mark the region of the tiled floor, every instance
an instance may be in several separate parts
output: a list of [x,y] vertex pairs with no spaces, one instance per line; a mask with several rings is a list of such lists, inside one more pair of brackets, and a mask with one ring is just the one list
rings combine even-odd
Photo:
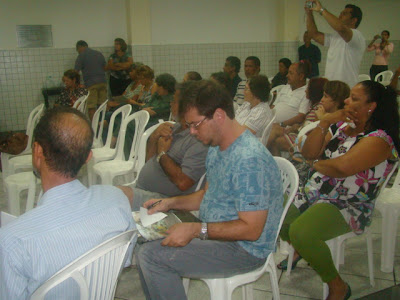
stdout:
[[[371,287],[369,282],[366,246],[365,239],[361,236],[347,241],[345,253],[345,264],[341,267],[340,272],[341,276],[350,284],[353,292],[352,300],[392,286],[397,283],[395,280],[400,278],[400,238],[397,239],[397,249],[395,261],[395,269],[393,273],[384,273],[380,271],[381,223],[381,217],[376,211],[371,228],[373,239],[375,286]],[[280,294],[282,300],[304,299],[322,299],[322,284],[320,279],[312,269],[302,260],[288,278],[285,273],[278,270]],[[145,299],[141,288],[137,270],[134,265],[124,270],[120,279],[117,290],[115,299],[125,299],[136,300]],[[259,300],[272,299],[269,276],[266,274],[253,284],[254,294],[254,299]],[[189,294],[189,300],[204,300],[209,299],[209,291],[205,284],[197,280],[192,280],[190,285]],[[0,210],[7,211],[7,201],[3,189],[2,181],[0,181]],[[241,293],[240,289],[236,289],[233,294],[233,299],[241,299]],[[277,263],[285,257],[278,251],[274,258]],[[22,193],[22,199],[27,194]]]

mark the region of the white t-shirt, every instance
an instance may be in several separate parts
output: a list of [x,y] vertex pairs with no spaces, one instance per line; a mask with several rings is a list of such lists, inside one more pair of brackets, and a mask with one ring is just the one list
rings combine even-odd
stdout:
[[257,137],[261,137],[265,128],[270,121],[272,117],[272,113],[267,102],[262,102],[252,108],[250,106],[249,102],[245,101],[238,109],[235,114],[237,114],[235,118],[241,125],[246,126],[257,133],[254,135]]
[[294,90],[293,91],[288,83],[279,93],[275,102],[276,117],[275,122],[279,123],[290,119],[294,117],[300,113],[307,114],[310,108],[310,101],[306,97],[305,90],[306,92],[306,85],[303,86]]
[[348,84],[352,88],[358,81],[359,67],[366,47],[364,38],[360,31],[352,28],[353,35],[351,40],[347,43],[344,40],[337,32],[330,34],[324,34],[324,46],[329,47],[327,55],[327,59],[325,73],[325,77],[330,80],[339,80]]

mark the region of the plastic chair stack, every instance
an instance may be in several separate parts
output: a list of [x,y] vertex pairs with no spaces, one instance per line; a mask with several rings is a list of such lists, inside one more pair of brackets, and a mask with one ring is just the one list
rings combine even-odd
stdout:
[[[149,119],[149,113],[146,111],[140,111],[126,117],[122,123],[119,137],[120,140],[117,146],[117,153],[114,159],[112,160],[100,162],[94,165],[93,170],[96,175],[100,176],[102,184],[113,184],[113,178],[119,175],[127,175],[134,172],[138,156],[139,143]],[[135,132],[131,147],[130,154],[128,160],[125,159],[124,150],[126,130],[129,123],[135,121]]]
[[86,300],[90,299],[97,300],[110,300],[114,299],[118,277],[122,269],[127,250],[132,240],[137,236],[137,232],[133,230],[129,230],[106,241],[81,256],[55,274],[38,288],[31,296],[30,300],[43,300],[48,292],[55,287],[68,279],[75,281],[80,291],[80,300]]
[[[279,300],[280,296],[275,261],[274,263],[273,252],[267,258],[265,264],[261,267],[253,271],[246,273],[233,276],[228,278],[206,279],[200,279],[206,283],[210,290],[211,300],[231,300],[233,290],[237,287],[242,286],[242,299],[253,299],[253,291],[251,283],[257,280],[266,272],[270,273],[271,287],[272,285],[273,300]],[[298,189],[299,180],[297,171],[293,165],[286,159],[279,157],[274,157],[281,172],[281,177],[283,184],[283,193],[288,195],[288,199],[280,219],[278,230],[276,234],[275,243],[287,212],[293,200]],[[189,286],[189,279],[184,278],[183,282],[187,294]]]

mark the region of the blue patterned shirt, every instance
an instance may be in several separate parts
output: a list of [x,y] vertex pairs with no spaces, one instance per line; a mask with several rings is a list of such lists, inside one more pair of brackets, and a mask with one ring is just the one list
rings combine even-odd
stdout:
[[[52,188],[45,193],[36,208],[22,215],[14,221],[0,229],[0,299],[29,299],[30,295],[43,283],[59,270],[89,250],[115,235],[136,227],[132,218],[130,205],[125,195],[119,189],[109,186],[93,186],[88,189],[77,180]],[[58,288],[53,289],[47,299],[78,299],[79,291],[71,285],[77,286],[70,281]]]
[[201,203],[200,210],[200,219],[204,222],[222,222],[240,219],[237,212],[246,211],[268,210],[268,217],[262,233],[257,241],[238,241],[238,244],[251,254],[259,258],[266,258],[274,249],[274,243],[283,207],[283,197],[280,173],[276,162],[268,151],[250,131],[246,130],[236,141],[224,151],[220,151],[219,147],[209,147],[206,163],[208,188]]

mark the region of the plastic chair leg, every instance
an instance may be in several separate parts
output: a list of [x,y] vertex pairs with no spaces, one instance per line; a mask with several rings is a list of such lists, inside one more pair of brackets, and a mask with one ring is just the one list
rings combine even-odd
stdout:
[[397,222],[399,215],[398,211],[389,207],[385,207],[382,212],[382,234],[381,257],[381,266],[380,268],[382,272],[393,272],[394,262],[395,246],[397,231]]
[[370,232],[367,232],[366,235],[367,248],[368,256],[368,260],[369,272],[370,282],[371,286],[374,286],[374,278],[373,253],[372,242],[372,238]]
[[289,248],[288,262],[287,265],[286,276],[290,276],[291,271],[293,262],[293,258],[295,250],[294,249],[291,245]]
[[190,280],[189,278],[182,278],[184,288],[186,296],[187,295],[188,295]]

